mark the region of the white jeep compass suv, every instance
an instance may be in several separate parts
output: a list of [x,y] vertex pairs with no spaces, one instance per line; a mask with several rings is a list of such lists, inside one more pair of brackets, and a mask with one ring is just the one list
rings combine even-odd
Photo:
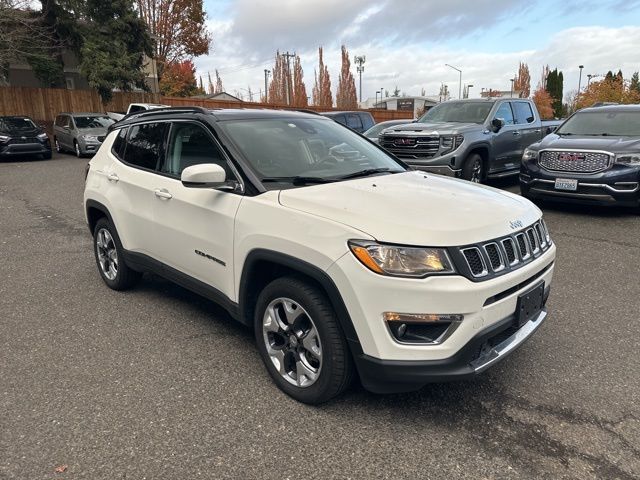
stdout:
[[414,171],[377,145],[330,119],[309,113],[266,110],[207,110],[195,107],[152,110],[117,122],[88,166],[84,198],[86,219],[93,236],[98,271],[109,288],[119,290],[131,287],[143,272],[152,271],[223,305],[232,317],[254,329],[258,348],[271,377],[284,392],[304,403],[321,403],[343,392],[356,374],[368,390],[383,393],[415,390],[430,382],[472,377],[496,363],[525,341],[544,321],[556,250],[538,209],[527,200],[513,194],[460,180]]

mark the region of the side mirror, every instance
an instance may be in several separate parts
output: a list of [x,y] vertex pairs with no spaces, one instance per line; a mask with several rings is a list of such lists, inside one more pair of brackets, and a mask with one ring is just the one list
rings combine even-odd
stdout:
[[198,164],[186,168],[182,171],[181,178],[181,182],[185,187],[196,188],[217,188],[231,186],[226,181],[226,174],[224,169],[218,164]]
[[501,118],[494,118],[491,123],[494,132],[497,132],[504,127],[505,123],[505,121]]

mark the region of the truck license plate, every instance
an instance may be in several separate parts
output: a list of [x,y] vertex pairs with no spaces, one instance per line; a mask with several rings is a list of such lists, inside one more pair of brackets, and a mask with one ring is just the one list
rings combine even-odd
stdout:
[[516,312],[516,321],[517,327],[520,327],[537,316],[542,309],[544,300],[545,283],[542,282],[527,292],[521,294],[518,298]]
[[575,179],[569,179],[557,178],[555,181],[555,190],[577,191],[578,185],[578,181]]

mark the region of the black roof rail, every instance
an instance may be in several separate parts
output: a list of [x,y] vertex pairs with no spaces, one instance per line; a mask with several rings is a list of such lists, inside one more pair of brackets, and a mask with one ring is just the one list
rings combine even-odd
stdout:
[[291,110],[303,113],[312,114],[322,116],[322,114],[316,111],[308,109],[300,108],[296,108]]
[[178,113],[183,112],[208,113],[210,111],[202,107],[196,106],[171,106],[167,107],[152,108],[144,111],[135,112],[126,116],[126,118],[130,118],[134,116],[151,115],[156,113],[173,112]]

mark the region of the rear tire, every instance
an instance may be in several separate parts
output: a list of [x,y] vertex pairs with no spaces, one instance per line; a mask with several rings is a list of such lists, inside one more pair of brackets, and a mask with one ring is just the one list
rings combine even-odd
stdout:
[[467,157],[463,166],[462,175],[463,178],[474,183],[483,183],[485,175],[485,171],[484,164],[482,158],[479,154],[473,153]]
[[133,286],[140,278],[142,274],[129,268],[125,262],[124,257],[124,250],[120,241],[119,237],[115,228],[108,219],[104,217],[98,220],[94,229],[94,242],[93,240],[95,258],[99,273],[106,285],[113,290],[125,290]]
[[343,393],[351,385],[354,375],[354,366],[345,337],[340,329],[336,315],[324,292],[304,280],[294,277],[283,277],[275,280],[265,287],[258,297],[254,322],[254,331],[258,350],[269,373],[276,384],[282,391],[298,401],[313,405],[325,402]]

